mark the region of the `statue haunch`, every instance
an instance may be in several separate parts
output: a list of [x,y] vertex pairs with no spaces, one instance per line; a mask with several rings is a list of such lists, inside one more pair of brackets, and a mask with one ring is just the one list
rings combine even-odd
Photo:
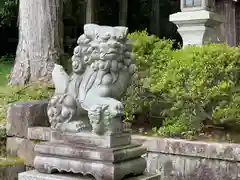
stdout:
[[120,27],[100,26],[93,24],[88,24],[84,26],[84,34],[79,37],[77,41],[78,45],[74,50],[74,54],[72,57],[72,73],[70,76],[64,71],[62,66],[56,64],[52,74],[54,83],[56,88],[54,97],[50,101],[48,107],[48,114],[51,125],[52,128],[67,132],[71,132],[75,133],[80,132],[91,132],[101,135],[115,133],[121,133],[123,130],[122,120],[123,112],[123,106],[120,100],[129,85],[131,81],[131,78],[135,70],[135,66],[132,62],[131,44],[127,38],[128,30],[126,27]]

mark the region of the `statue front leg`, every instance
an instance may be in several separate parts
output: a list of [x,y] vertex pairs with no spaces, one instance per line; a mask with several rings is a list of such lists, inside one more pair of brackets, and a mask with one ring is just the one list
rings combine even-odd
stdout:
[[123,114],[123,106],[121,102],[116,100],[112,98],[97,97],[93,99],[95,99],[95,103],[91,104],[88,104],[89,110],[88,108],[88,113],[89,121],[92,127],[92,132],[99,135],[109,134],[120,133],[122,132],[122,121],[121,121]]
[[48,111],[47,111],[50,123],[51,123],[51,128],[55,130],[59,130],[62,132],[67,132],[76,133],[82,131],[91,131],[91,127],[88,120],[87,113],[76,100],[73,96],[66,94],[58,94],[53,97],[50,101],[48,107]]

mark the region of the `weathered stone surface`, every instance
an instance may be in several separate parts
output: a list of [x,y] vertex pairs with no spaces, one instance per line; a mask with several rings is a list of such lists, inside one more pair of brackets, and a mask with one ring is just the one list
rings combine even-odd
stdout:
[[11,164],[11,162],[8,162],[5,166],[4,164],[1,160],[0,158],[0,179],[3,180],[17,180],[18,178],[18,173],[20,173],[25,171],[25,167],[24,164],[19,163],[15,164]]
[[[54,180],[96,180],[92,177],[86,176],[83,176],[79,174],[53,174],[47,175],[39,172],[35,170],[31,171],[25,172],[19,174],[19,178],[18,180]],[[144,174],[146,175],[137,176],[139,177],[128,178],[125,180],[160,180],[160,176],[158,175],[148,174]]]
[[133,139],[138,142],[142,142],[148,150],[148,154],[146,158],[147,162],[147,170],[150,172],[156,172],[161,174],[162,179],[171,180],[210,180],[236,180],[240,179],[240,175],[239,171],[240,167],[239,151],[240,146],[237,144],[221,143],[217,143],[199,142],[182,140],[163,138],[155,137],[133,136]]
[[47,175],[43,173],[39,173],[38,171],[34,170],[33,171],[29,171],[21,173],[18,176],[18,180],[92,180],[92,178],[88,177],[82,177],[82,175],[76,174],[69,174],[65,173],[61,174],[49,174]]
[[153,152],[167,154],[171,154],[183,156],[188,156],[198,158],[208,158],[220,160],[234,161],[236,162],[240,161],[240,144],[222,143],[205,142],[197,141],[190,141],[178,139],[163,138],[157,137],[147,137],[143,136],[133,135],[132,138],[133,140],[144,144],[142,145],[148,149],[148,151]]
[[69,142],[65,141],[66,142],[48,142],[37,144],[35,147],[36,156],[34,160],[34,166],[39,172],[46,173],[52,173],[56,171],[56,170],[60,172],[63,171],[76,173],[89,174],[93,176],[98,180],[103,180],[107,179],[112,180],[120,180],[127,175],[140,175],[145,171],[146,167],[146,160],[140,156],[146,153],[146,149],[141,147],[141,145],[134,144],[125,146],[121,146],[113,148],[103,148],[94,146],[90,143],[89,145],[85,144],[81,144]]
[[62,157],[58,157],[50,156],[52,157],[42,156],[44,155],[39,156],[37,155],[34,161],[34,166],[37,171],[44,173],[53,173],[57,171],[59,172],[63,171],[68,172],[85,174],[89,174],[96,178],[96,180],[103,180],[107,179],[112,180],[122,180],[125,176],[130,175],[135,176],[140,175],[145,171],[146,167],[146,163],[145,159],[141,158],[137,158],[123,161],[121,162],[113,163],[101,161],[95,161],[82,159]]
[[149,153],[147,158],[148,164],[148,168],[147,168],[149,172],[156,172],[161,173],[162,179],[171,180],[240,180],[239,168],[240,170],[240,163],[238,162],[225,161],[212,159],[202,158],[198,158],[183,156],[179,156],[167,154],[153,153]]
[[22,159],[23,160],[25,165],[32,166],[33,166],[35,155],[36,157],[36,154],[34,150],[35,146],[35,143],[27,139],[23,140],[19,147],[18,151],[17,152],[18,157]]
[[42,154],[52,156],[58,156],[72,158],[92,160],[112,162],[117,162],[132,159],[137,158],[146,153],[146,149],[140,146],[141,145],[134,144],[113,148],[104,148],[94,147],[83,145],[67,143],[51,143],[47,142],[45,143],[37,144],[35,147],[35,152],[38,154]]
[[108,135],[100,136],[95,134],[89,133],[63,133],[58,131],[54,131],[54,129],[51,133],[51,141],[54,142],[60,142],[58,141],[69,142],[75,144],[80,144],[88,146],[92,146],[106,148],[112,148],[120,146],[125,146],[131,144],[131,135],[127,133],[121,133]]
[[35,148],[35,143],[32,141],[27,139],[11,137],[12,138],[7,138],[7,155],[13,157],[18,157],[23,160],[24,164],[29,166],[33,166],[33,162],[35,157],[34,146]]
[[9,156],[17,157],[17,153],[19,149],[20,144],[25,140],[22,138],[12,137],[8,137],[7,140],[6,149],[8,157]]
[[135,177],[127,178],[124,180],[161,180],[161,178],[160,174],[152,173],[145,173],[144,175],[137,176]]
[[125,132],[122,122],[122,117],[124,114],[122,101],[120,101],[131,81],[133,75],[136,69],[134,62],[134,58],[132,51],[131,41],[128,40],[128,28],[121,26],[113,27],[94,24],[85,24],[83,28],[84,32],[77,40],[77,45],[74,49],[72,60],[72,73],[69,75],[65,72],[63,67],[56,64],[52,72],[52,79],[55,86],[55,93],[49,102],[48,111],[48,116],[51,124],[51,128],[57,130],[64,132],[76,133],[81,132],[91,132],[95,134],[101,135],[121,133]]
[[190,179],[199,180],[209,180],[209,175],[212,180],[236,180],[240,179],[239,175],[240,163],[240,145],[238,144],[203,142],[188,141],[184,140],[153,137],[147,137],[143,136],[133,135],[132,137],[133,141],[144,144],[142,145],[148,149],[148,155],[146,156],[147,164],[147,170],[151,172],[157,172],[161,174],[163,179],[170,180],[186,180]]
[[48,100],[43,100],[39,101],[35,100],[34,101],[20,102],[12,103],[8,109],[7,114],[7,132],[8,136],[27,137],[27,133],[28,127],[39,126],[49,126],[49,123],[47,115],[47,110]]
[[52,131],[50,127],[29,127],[28,130],[28,139],[34,140],[49,141],[51,140],[51,133]]
[[28,138],[34,140],[48,141],[57,142],[62,141],[75,143],[80,144],[90,145],[100,147],[112,148],[115,147],[129,145],[131,142],[131,135],[128,133],[116,134],[101,136],[95,135],[91,133],[76,133],[78,134],[70,133],[62,133],[58,131],[52,130],[51,128],[47,127],[31,127],[29,128],[28,129]]

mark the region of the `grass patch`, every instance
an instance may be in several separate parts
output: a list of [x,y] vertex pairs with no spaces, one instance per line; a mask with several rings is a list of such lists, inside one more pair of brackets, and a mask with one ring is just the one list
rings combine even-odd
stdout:
[[10,59],[6,57],[2,57],[1,59],[0,57],[0,89],[2,96],[1,94],[0,101],[0,131],[2,132],[4,128],[3,128],[6,121],[5,120],[6,105],[7,103],[5,102],[6,98],[3,94],[4,91],[8,91],[5,88],[7,87],[8,79],[10,71],[11,71],[13,59]]
[[46,99],[52,96],[54,90],[53,86],[48,85],[50,84],[45,84],[36,82],[26,86],[11,86],[7,85],[8,79],[9,74],[11,70],[13,59],[8,57],[4,57],[0,58],[0,110],[0,128],[6,124],[6,111],[9,104],[12,103],[19,101],[37,100]]
[[8,81],[8,77],[12,67],[12,63],[7,61],[6,62],[4,61],[5,62],[0,62],[0,87],[6,86],[6,85]]

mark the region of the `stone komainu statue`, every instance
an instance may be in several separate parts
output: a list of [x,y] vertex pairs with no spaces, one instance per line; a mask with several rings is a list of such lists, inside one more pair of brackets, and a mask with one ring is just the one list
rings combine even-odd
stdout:
[[84,34],[79,37],[77,41],[78,45],[74,50],[74,54],[72,57],[72,74],[69,76],[60,65],[55,65],[52,75],[56,90],[55,89],[55,94],[49,102],[48,111],[49,120],[53,129],[74,133],[81,132],[92,132],[99,135],[115,133],[121,133],[123,130],[122,124],[123,106],[120,100],[130,83],[132,75],[135,71],[136,67],[133,63],[133,57],[131,53],[131,44],[127,38],[128,30],[126,27],[117,27],[101,26],[93,24],[86,24],[84,27]]

